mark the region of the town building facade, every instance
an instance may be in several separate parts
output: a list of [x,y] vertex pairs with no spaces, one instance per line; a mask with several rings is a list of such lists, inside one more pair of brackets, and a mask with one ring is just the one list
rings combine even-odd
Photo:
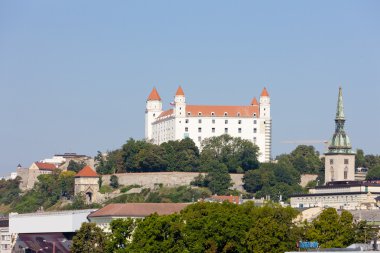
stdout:
[[259,147],[259,162],[268,162],[271,158],[271,143],[272,135],[271,133],[272,127],[270,97],[268,91],[264,87],[259,100],[254,97],[249,105],[237,106],[195,105],[187,104],[185,95],[183,90],[180,86],[176,93],[172,104],[173,108],[164,111],[161,98],[154,87],[146,102],[145,121],[145,138],[155,144],[159,144],[173,140],[179,140],[185,138],[191,138],[200,149],[204,139],[225,134],[251,141]]

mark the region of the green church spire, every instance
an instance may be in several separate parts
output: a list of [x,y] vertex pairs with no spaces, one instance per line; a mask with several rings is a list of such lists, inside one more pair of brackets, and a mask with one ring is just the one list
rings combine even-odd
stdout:
[[345,120],[344,111],[343,100],[342,89],[340,86],[339,91],[337,109],[335,121],[335,132],[330,142],[329,149],[328,153],[337,153],[352,154],[352,147],[349,138],[345,132],[344,128]]
[[344,112],[343,100],[342,89],[340,86],[339,89],[338,102],[337,106],[336,119],[343,119],[343,120],[345,119]]

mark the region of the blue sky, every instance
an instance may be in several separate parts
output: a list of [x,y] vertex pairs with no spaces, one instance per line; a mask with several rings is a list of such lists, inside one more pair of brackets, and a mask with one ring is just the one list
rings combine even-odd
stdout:
[[[282,144],[286,140],[325,140],[330,138],[334,130],[334,120],[339,84],[343,87],[345,109],[347,120],[346,129],[355,148],[363,148],[365,152],[379,154],[380,132],[380,118],[378,112],[380,108],[380,1],[210,1],[0,1],[0,176],[14,170],[18,163],[28,166],[34,161],[49,157],[56,153],[73,152],[90,155],[120,147],[129,138],[143,138],[145,101],[152,87],[156,86],[168,109],[178,85],[182,85],[189,104],[225,104],[238,105],[247,104],[266,86],[272,98],[273,136],[273,155],[291,151],[296,145]],[[323,152],[323,145],[316,146]]]

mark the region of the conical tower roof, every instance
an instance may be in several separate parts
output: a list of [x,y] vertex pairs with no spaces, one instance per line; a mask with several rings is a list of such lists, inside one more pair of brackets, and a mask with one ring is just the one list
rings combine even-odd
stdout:
[[251,102],[251,105],[256,106],[258,106],[259,105],[257,100],[256,97],[254,97]]
[[175,96],[185,96],[184,92],[181,86],[179,86],[176,92]]
[[264,87],[263,91],[262,89],[261,97],[269,97],[269,94],[266,88]]
[[158,93],[155,87],[154,87],[151,92],[147,100],[150,101],[158,100],[161,101],[161,98]]

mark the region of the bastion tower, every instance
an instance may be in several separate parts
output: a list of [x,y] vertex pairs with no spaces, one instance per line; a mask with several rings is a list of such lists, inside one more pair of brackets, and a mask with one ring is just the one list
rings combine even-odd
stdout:
[[352,150],[350,140],[344,129],[345,119],[343,101],[342,89],[340,86],[339,91],[337,109],[335,121],[335,132],[329,144],[328,151],[325,155],[325,183],[335,181],[355,181],[355,154]]

